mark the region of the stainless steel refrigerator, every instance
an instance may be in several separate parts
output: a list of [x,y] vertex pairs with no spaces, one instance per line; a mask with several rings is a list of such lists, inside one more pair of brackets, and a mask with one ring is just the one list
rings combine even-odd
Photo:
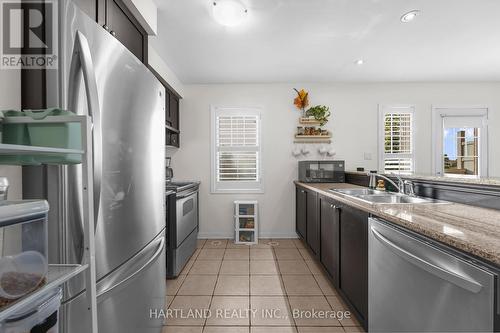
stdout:
[[[164,88],[148,69],[116,39],[80,10],[70,1],[59,1],[59,69],[47,71],[47,106],[58,106],[83,114],[94,113],[94,180],[96,216],[95,225],[99,331],[106,333],[161,333],[162,319],[150,318],[150,309],[162,309],[165,299],[165,175]],[[25,197],[46,197],[50,203],[49,224],[49,258],[52,263],[82,263],[82,211],[80,166],[27,167],[23,172]],[[90,333],[90,323],[86,307],[83,278],[65,286],[60,328],[63,333]],[[96,94],[92,94],[92,80],[95,75]],[[96,109],[88,108],[90,98]]]

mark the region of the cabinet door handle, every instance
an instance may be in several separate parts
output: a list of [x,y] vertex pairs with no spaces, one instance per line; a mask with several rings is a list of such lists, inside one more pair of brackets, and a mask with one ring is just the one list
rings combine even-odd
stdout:
[[305,190],[301,190],[301,193],[305,193]]

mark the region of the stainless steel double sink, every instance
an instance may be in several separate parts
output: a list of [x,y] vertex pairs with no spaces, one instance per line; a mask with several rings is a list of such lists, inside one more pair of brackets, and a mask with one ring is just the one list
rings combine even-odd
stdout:
[[342,194],[353,197],[366,202],[376,204],[413,204],[446,203],[442,201],[429,198],[405,195],[400,193],[380,191],[366,188],[357,188],[355,189],[330,189],[330,191]]

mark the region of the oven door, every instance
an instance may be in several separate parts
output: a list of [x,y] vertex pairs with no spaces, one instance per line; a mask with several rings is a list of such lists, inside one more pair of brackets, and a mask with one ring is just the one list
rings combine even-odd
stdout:
[[192,231],[198,227],[198,192],[192,192],[189,194],[177,196],[176,209],[176,248],[180,246],[183,242],[192,232]]

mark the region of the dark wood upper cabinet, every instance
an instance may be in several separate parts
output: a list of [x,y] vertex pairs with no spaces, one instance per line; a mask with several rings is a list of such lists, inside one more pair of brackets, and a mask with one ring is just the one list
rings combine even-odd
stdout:
[[147,63],[147,39],[148,37],[146,31],[141,26],[122,2],[118,0],[106,0],[106,25],[108,28],[110,33],[115,37],[137,57],[144,63]]
[[148,36],[146,31],[123,3],[121,0],[74,0],[76,5],[83,11],[117,39],[139,59],[145,64],[147,64]]
[[165,88],[165,117],[166,139],[165,145],[168,146],[180,147],[180,120],[179,122],[180,114],[180,97],[159,73],[155,71],[155,69],[149,66],[150,71],[155,75],[160,82]]
[[320,238],[321,242],[320,260],[327,271],[335,287],[339,288],[340,258],[340,216],[339,212],[340,203],[328,197],[320,196]]
[[169,101],[169,117],[168,121],[170,122],[170,126],[175,129],[179,130],[179,99],[175,94],[171,93],[170,92]]

